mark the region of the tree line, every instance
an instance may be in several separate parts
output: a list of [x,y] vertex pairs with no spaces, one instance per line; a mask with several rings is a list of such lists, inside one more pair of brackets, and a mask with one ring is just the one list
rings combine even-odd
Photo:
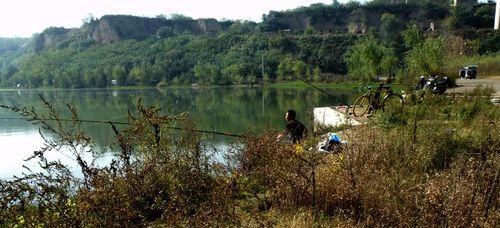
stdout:
[[[351,3],[343,5],[335,2],[331,5],[314,4],[309,7],[283,12],[285,14],[308,13],[318,20],[331,9],[352,9],[359,7],[381,11],[391,9],[381,15],[379,28],[370,27],[365,34],[333,33],[322,33],[311,26],[302,31],[277,30],[271,33],[266,29],[283,22],[268,19],[259,24],[246,21],[234,21],[228,30],[213,34],[196,34],[159,29],[155,35],[143,40],[130,39],[112,43],[98,43],[87,40],[67,40],[37,53],[20,47],[19,41],[10,41],[16,48],[0,48],[0,86],[83,88],[88,87],[173,85],[194,83],[223,85],[289,81],[298,78],[310,81],[333,81],[340,75],[348,75],[355,80],[372,80],[379,75],[403,79],[421,74],[446,74],[445,61],[461,55],[469,56],[496,53],[500,50],[500,33],[485,28],[494,12],[493,4],[482,4],[472,8],[449,8],[437,5],[424,6],[430,8],[426,12],[436,18],[447,16],[438,31],[429,31],[418,21],[403,21],[397,14],[393,5],[383,3],[370,3],[365,6]],[[405,7],[401,3],[396,9]]]

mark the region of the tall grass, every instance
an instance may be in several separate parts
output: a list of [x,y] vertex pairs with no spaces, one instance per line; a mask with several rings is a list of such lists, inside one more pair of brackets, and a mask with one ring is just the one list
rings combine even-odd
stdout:
[[314,211],[315,216],[321,215],[330,218],[333,224],[340,217],[354,225],[382,226],[498,226],[500,201],[498,191],[500,164],[500,132],[498,126],[500,122],[500,109],[478,94],[485,95],[479,90],[462,98],[454,99],[442,97],[430,97],[408,106],[404,113],[378,113],[368,125],[356,128],[350,131],[349,143],[340,154],[321,154],[308,150],[309,145],[295,146],[278,146],[269,135],[250,143],[244,154],[249,156],[243,160],[241,169],[244,177],[255,181],[245,181],[249,185],[266,186],[258,189],[269,198],[267,207],[291,212],[298,208],[308,208]]
[[[496,227],[500,225],[500,191],[500,109],[489,102],[487,96],[491,91],[480,88],[460,98],[431,96],[410,102],[403,112],[376,113],[367,125],[346,130],[349,142],[339,153],[331,154],[315,151],[316,140],[312,138],[296,145],[283,144],[276,141],[277,132],[268,132],[259,136],[250,136],[241,140],[227,154],[224,163],[213,161],[204,148],[206,144],[192,131],[173,133],[169,126],[182,126],[189,128],[194,125],[184,116],[159,116],[157,108],[138,105],[138,112],[129,118],[130,127],[116,131],[118,148],[122,151],[111,165],[101,168],[84,161],[81,153],[94,153],[93,149],[73,152],[84,174],[83,178],[75,177],[64,164],[46,161],[44,157],[49,150],[35,152],[33,159],[39,159],[46,172],[29,174],[9,181],[0,180],[0,224],[7,226],[169,226],[193,227],[226,226],[265,227],[358,226],[477,226]],[[33,109],[12,109],[41,123],[44,128],[59,136],[59,140],[46,144],[47,148],[55,149],[61,145],[84,145],[91,149],[92,142],[78,127],[76,114],[72,123],[44,121]],[[49,103],[45,102],[51,116],[56,119],[61,118]]]
[[493,76],[500,76],[500,53],[495,53],[493,54],[476,56],[468,57],[465,56],[460,58],[455,58],[446,63],[445,71],[447,75],[458,77],[458,73],[459,69],[470,64],[474,64],[478,65],[478,77]]
[[[55,140],[46,138],[45,146],[40,151],[36,151],[31,159],[39,159],[44,171],[27,175],[10,181],[0,180],[0,224],[8,226],[47,226],[51,227],[68,226],[96,226],[100,227],[119,226],[144,226],[151,223],[190,226],[212,226],[227,221],[231,221],[230,198],[231,190],[226,178],[224,169],[220,169],[217,163],[211,161],[195,131],[187,131],[181,134],[173,134],[170,127],[174,125],[189,128],[194,126],[183,116],[170,116],[158,115],[158,108],[138,105],[137,115],[129,115],[129,127],[122,130],[111,124],[116,134],[116,147],[121,151],[109,166],[102,168],[85,159],[87,153],[96,158],[100,152],[93,148],[92,140],[81,131],[75,109],[69,106],[73,113],[71,122],[65,122],[51,104],[43,99],[48,115],[41,115],[33,109],[9,107],[14,111],[40,124],[49,133],[56,136]],[[76,177],[65,164],[48,161],[44,155],[57,151],[62,146],[69,146],[73,156],[82,170],[83,177]]]

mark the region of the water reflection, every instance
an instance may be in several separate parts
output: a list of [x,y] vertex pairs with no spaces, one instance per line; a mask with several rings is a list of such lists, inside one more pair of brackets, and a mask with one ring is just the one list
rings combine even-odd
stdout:
[[[144,105],[154,105],[159,106],[164,114],[170,114],[174,115],[187,112],[196,123],[198,128],[240,134],[248,131],[257,133],[269,128],[282,129],[284,125],[283,114],[286,110],[293,108],[297,111],[299,119],[308,126],[312,126],[312,107],[336,105],[336,100],[312,89],[286,89],[264,88],[234,88],[225,87],[221,88],[178,88],[131,90],[99,90],[95,89],[79,90],[34,90],[0,91],[0,104],[20,106],[33,106],[38,110],[43,110],[39,98],[39,94],[43,96],[61,110],[62,117],[69,118],[70,114],[65,106],[71,104],[76,106],[80,119],[126,121],[128,111],[135,113],[135,104],[140,97]],[[0,145],[2,157],[0,165],[0,178],[5,176],[20,173],[22,161],[43,144],[38,132],[38,127],[22,120],[0,120]],[[107,148],[114,140],[114,134],[110,126],[99,124],[82,124],[82,128],[91,136],[99,148]],[[327,91],[343,101],[348,101],[353,91]],[[210,137],[211,141],[223,148],[227,138],[221,137]],[[8,110],[0,109],[0,118],[20,116]],[[64,160],[64,156],[54,153],[55,159]]]

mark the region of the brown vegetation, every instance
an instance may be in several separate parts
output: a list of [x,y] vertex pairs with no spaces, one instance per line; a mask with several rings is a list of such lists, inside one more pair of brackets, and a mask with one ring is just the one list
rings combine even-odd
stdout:
[[[297,145],[276,143],[276,132],[269,132],[257,137],[249,137],[234,145],[223,162],[215,162],[204,148],[205,143],[192,130],[173,134],[169,126],[193,126],[184,116],[171,117],[159,115],[154,107],[138,106],[138,114],[129,119],[130,127],[116,132],[121,153],[111,165],[105,168],[98,168],[84,162],[80,163],[84,178],[75,178],[63,164],[45,162],[46,172],[32,174],[9,181],[0,180],[0,224],[32,226],[141,226],[156,225],[200,227],[212,226],[279,227],[330,226],[498,226],[500,219],[500,194],[498,190],[500,179],[500,109],[488,102],[489,91],[479,89],[461,98],[427,97],[409,104],[403,113],[376,113],[369,124],[349,131],[349,143],[337,154],[328,154],[316,152],[313,139]],[[88,142],[75,124],[60,123],[61,129],[49,122],[40,121],[43,127],[60,133],[61,139],[52,145],[74,145]],[[18,108],[19,113],[29,116],[34,114]],[[44,162],[44,152],[35,154]]]

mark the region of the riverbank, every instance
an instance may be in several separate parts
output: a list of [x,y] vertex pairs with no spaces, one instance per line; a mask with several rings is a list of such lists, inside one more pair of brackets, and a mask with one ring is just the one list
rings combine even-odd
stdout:
[[[230,146],[231,151],[224,155],[227,162],[216,161],[202,148],[211,146],[195,131],[176,134],[161,126],[191,126],[189,121],[177,116],[158,116],[155,107],[142,107],[136,119],[130,119],[131,127],[121,130],[117,137],[121,150],[111,167],[99,167],[92,163],[78,163],[85,174],[84,179],[75,179],[62,164],[46,165],[48,173],[39,173],[7,181],[0,181],[0,225],[11,226],[43,223],[48,226],[184,226],[193,227],[228,226],[256,227],[327,226],[474,226],[497,227],[500,216],[497,187],[499,182],[500,158],[498,151],[500,147],[500,108],[491,104],[485,95],[489,91],[477,89],[461,97],[429,96],[418,102],[409,102],[402,112],[376,112],[365,125],[353,128],[349,131],[347,144],[336,154],[321,153],[315,150],[319,136],[310,131],[310,138],[298,145],[276,143],[276,130],[244,138]],[[62,137],[50,147],[69,145],[78,148],[78,144],[88,142],[81,133],[54,129]],[[90,147],[84,153],[100,153]],[[140,159],[130,159],[131,154]]]
[[[187,88],[202,89],[207,89],[224,87],[239,88],[257,87],[272,88],[293,88],[298,89],[311,88],[311,86],[304,82],[300,81],[290,81],[288,82],[275,82],[271,83],[249,84],[218,85],[206,85],[194,83],[195,84],[184,84],[170,85],[158,87],[150,86],[117,86],[98,88],[60,88],[50,87],[28,88],[5,88],[7,87],[0,88],[0,91],[12,91],[35,90],[132,90],[155,89],[172,89],[179,88],[183,89]],[[361,86],[366,84],[357,82],[311,82],[311,84],[319,88],[326,88],[348,90],[356,90]],[[369,83],[365,85],[374,86],[378,84],[374,83]]]

